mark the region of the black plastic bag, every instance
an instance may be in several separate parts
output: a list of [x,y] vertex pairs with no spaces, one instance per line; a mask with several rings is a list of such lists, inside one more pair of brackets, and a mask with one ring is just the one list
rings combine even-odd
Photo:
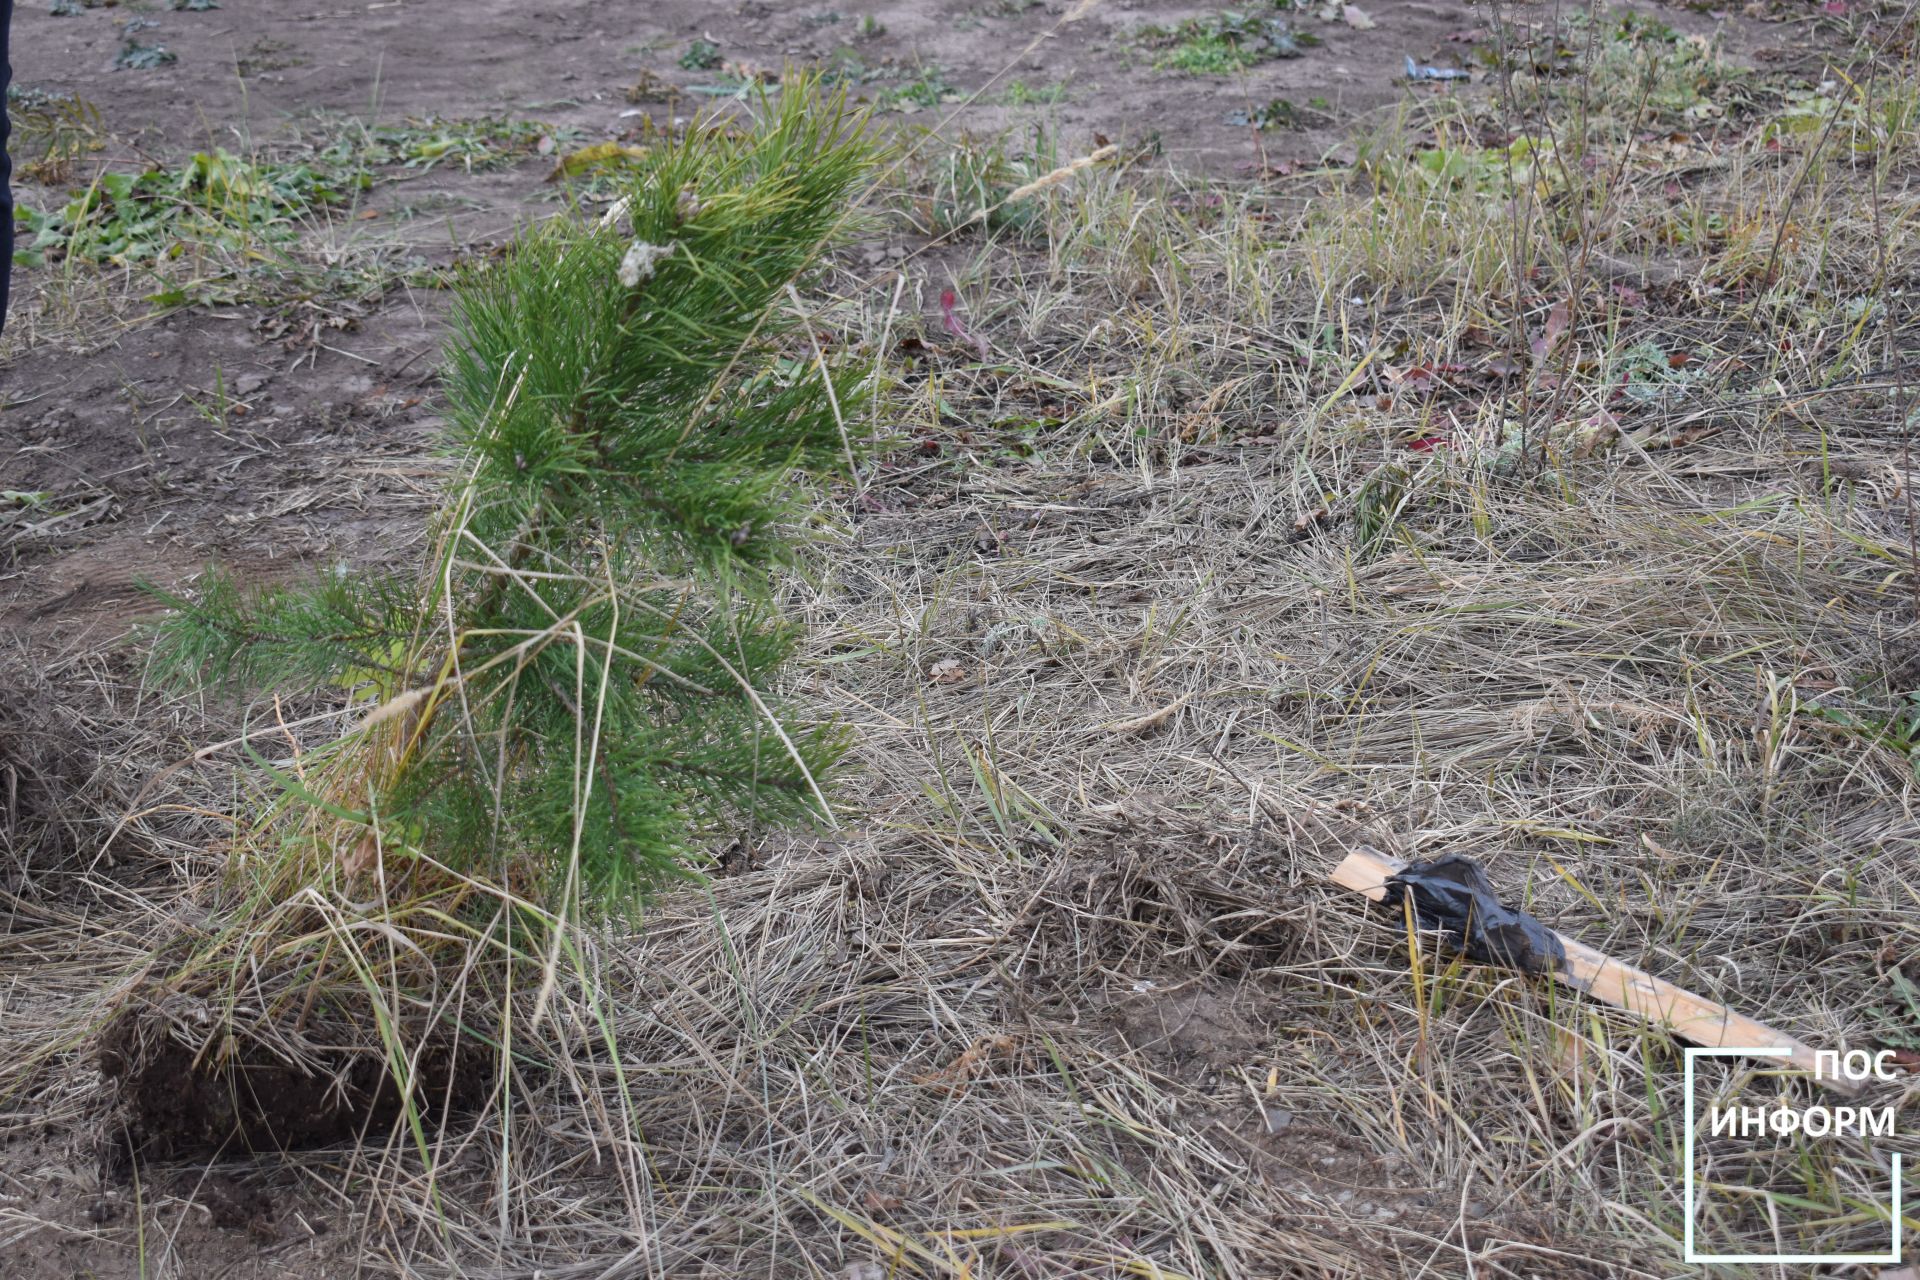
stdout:
[[1565,971],[1565,950],[1555,933],[1531,914],[1503,906],[1480,864],[1465,855],[1449,854],[1430,861],[1411,864],[1387,879],[1385,905],[1399,910],[1405,894],[1411,893],[1415,920],[1419,928],[1443,930],[1448,939],[1474,961],[1507,966],[1537,975]]

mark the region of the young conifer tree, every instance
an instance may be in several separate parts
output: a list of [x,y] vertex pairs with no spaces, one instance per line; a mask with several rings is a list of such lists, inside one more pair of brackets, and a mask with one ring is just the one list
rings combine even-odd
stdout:
[[732,821],[797,821],[824,809],[820,777],[843,747],[835,730],[791,725],[781,714],[772,684],[797,635],[771,608],[771,573],[790,560],[797,477],[843,474],[856,460],[866,371],[819,359],[811,334],[799,334],[790,292],[846,217],[875,154],[842,99],[794,83],[744,132],[704,127],[646,157],[604,219],[555,218],[525,233],[505,257],[460,281],[446,379],[447,418],[462,477],[436,522],[435,555],[423,572],[386,576],[339,573],[309,585],[253,593],[213,573],[157,627],[156,669],[182,683],[231,687],[259,696],[351,687],[370,708],[353,732],[280,776],[286,798],[273,816],[281,893],[321,869],[349,897],[347,882],[376,875],[388,886],[423,867],[499,885],[565,915],[590,902],[614,908],[685,867],[704,837]]

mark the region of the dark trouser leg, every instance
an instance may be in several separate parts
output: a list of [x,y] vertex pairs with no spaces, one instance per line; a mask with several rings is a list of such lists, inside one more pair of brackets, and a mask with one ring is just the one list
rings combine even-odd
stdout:
[[[10,132],[10,117],[0,104],[0,330],[4,329],[9,291],[14,243],[14,215],[11,188],[11,161],[7,148]],[[0,0],[0,102],[3,102],[11,77],[9,49],[13,0]]]

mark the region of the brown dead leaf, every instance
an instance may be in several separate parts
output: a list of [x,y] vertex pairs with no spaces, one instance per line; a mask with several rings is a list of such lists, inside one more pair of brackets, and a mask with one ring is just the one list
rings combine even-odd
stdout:
[[1584,460],[1619,436],[1620,425],[1616,417],[1604,408],[1588,419],[1580,434],[1573,455],[1575,459]]
[[977,1075],[986,1061],[995,1054],[1010,1055],[1016,1046],[1013,1036],[1002,1034],[979,1039],[946,1067],[913,1077],[914,1083],[956,1095]]
[[1893,1065],[1909,1072],[1920,1072],[1920,1051],[1910,1048],[1900,1047],[1890,1049],[1886,1051],[1891,1055],[1890,1060]]
[[937,661],[928,668],[928,678],[939,684],[956,684],[966,679],[968,673],[966,664],[961,659],[949,657]]

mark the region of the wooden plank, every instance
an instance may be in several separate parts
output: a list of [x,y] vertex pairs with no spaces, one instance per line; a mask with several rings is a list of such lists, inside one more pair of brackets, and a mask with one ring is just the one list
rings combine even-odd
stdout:
[[[1792,1065],[1813,1075],[1815,1066],[1814,1050],[1795,1038],[1637,968],[1611,958],[1563,934],[1556,934],[1566,951],[1567,969],[1555,974],[1556,980],[1657,1024],[1700,1046],[1724,1048],[1786,1048]],[[1387,896],[1386,880],[1405,864],[1364,845],[1350,853],[1331,873],[1332,882],[1380,902]],[[1858,1086],[1843,1078],[1815,1079],[1841,1093],[1854,1093]],[[1776,1056],[1757,1060],[1777,1064],[1784,1062]]]

